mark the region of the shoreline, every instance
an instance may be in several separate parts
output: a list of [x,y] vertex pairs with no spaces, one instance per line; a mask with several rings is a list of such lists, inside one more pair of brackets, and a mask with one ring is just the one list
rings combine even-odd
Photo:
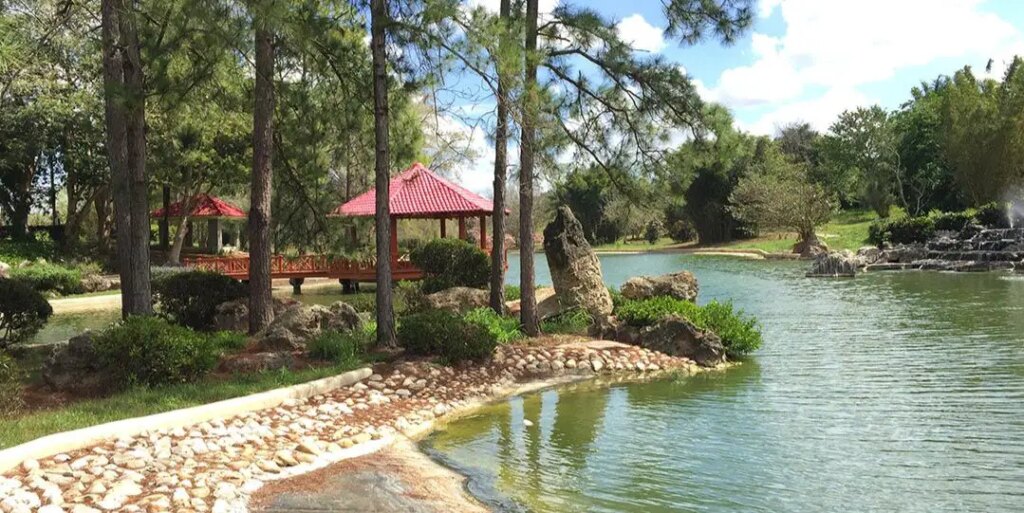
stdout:
[[[214,419],[186,427],[157,429],[36,460],[27,460],[0,479],[0,495],[31,512],[50,505],[77,513],[95,513],[100,510],[207,512],[249,512],[250,498],[268,483],[298,484],[311,472],[382,450],[400,440],[417,440],[451,419],[470,413],[484,404],[555,384],[607,375],[648,376],[674,372],[687,375],[706,371],[689,360],[618,343],[574,337],[549,337],[534,344],[502,346],[486,363],[448,368],[423,360],[377,365],[377,373],[355,384],[302,399],[289,400],[276,407]],[[433,463],[420,466],[434,479],[453,479]],[[390,497],[397,497],[404,490],[396,484]]]

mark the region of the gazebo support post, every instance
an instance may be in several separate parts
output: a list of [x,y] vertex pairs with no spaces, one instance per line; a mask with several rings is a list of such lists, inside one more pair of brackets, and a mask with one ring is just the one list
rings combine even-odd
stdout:
[[240,223],[236,223],[236,225],[233,234],[233,245],[236,251],[241,251],[241,237],[242,227]]
[[397,217],[391,217],[390,236],[390,246],[391,266],[393,271],[397,267],[398,257],[398,246],[397,223]]
[[185,228],[186,230],[184,242],[184,246],[189,248],[193,247],[194,242],[193,237],[194,230],[193,229],[193,222],[190,220],[186,222]]
[[446,238],[447,234],[446,233],[446,218],[442,217],[440,219],[440,238]]
[[212,218],[208,220],[207,235],[207,251],[212,254],[218,254],[222,248],[222,230],[219,218]]
[[467,234],[465,221],[465,217],[461,216],[458,219],[459,240],[467,240]]
[[482,215],[479,218],[480,229],[479,230],[480,238],[479,245],[481,249],[486,250],[487,233],[486,230],[486,216]]

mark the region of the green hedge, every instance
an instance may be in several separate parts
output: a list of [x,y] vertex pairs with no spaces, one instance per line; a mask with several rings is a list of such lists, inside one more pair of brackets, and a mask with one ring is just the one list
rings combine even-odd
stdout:
[[762,345],[762,335],[757,321],[754,317],[745,315],[741,310],[735,310],[731,302],[722,303],[713,301],[703,306],[666,296],[659,296],[642,300],[626,300],[616,311],[616,315],[628,325],[640,327],[650,326],[673,314],[679,315],[694,324],[697,328],[715,333],[722,341],[728,355],[734,357],[754,351]]
[[885,243],[900,244],[923,243],[933,237],[936,229],[934,217],[926,216],[904,217],[877,220],[869,226],[868,241],[875,245],[880,246]]
[[54,293],[62,295],[80,294],[84,292],[81,282],[83,274],[80,269],[47,262],[38,262],[22,267],[13,267],[10,271],[10,278],[27,284],[36,290],[43,293]]
[[52,308],[42,294],[24,282],[0,278],[0,351],[13,344],[25,341],[43,327],[52,314]]
[[222,350],[206,336],[185,327],[172,324],[158,317],[131,317],[99,333],[94,340],[98,361],[109,374],[112,384],[119,388],[127,388],[133,386],[156,386],[196,381],[215,367]]
[[585,334],[592,322],[590,315],[583,309],[575,308],[556,315],[541,322],[541,332],[551,334],[569,334],[580,335]]
[[981,206],[975,211],[975,218],[979,224],[988,228],[1008,228],[1010,224],[1008,206],[1002,202],[992,202]]
[[941,213],[933,215],[934,225],[935,230],[952,231],[959,232],[969,224],[975,221],[974,215],[967,210],[962,212],[953,212]]
[[452,363],[468,360],[479,360],[491,356],[498,343],[497,337],[485,328],[477,324],[469,322],[456,314],[443,310],[433,310],[408,316],[400,320],[397,331],[398,342],[405,348],[408,354],[426,356],[438,356],[444,361]]
[[354,365],[362,361],[373,341],[374,331],[360,329],[346,332],[334,331],[326,331],[307,343],[310,357],[316,359],[346,365]]
[[412,263],[422,270],[425,274],[422,284],[423,292],[428,294],[456,286],[479,288],[486,286],[489,278],[490,266],[488,255],[476,245],[455,238],[444,238],[432,240],[413,250],[410,255]]
[[199,271],[192,271],[162,275],[152,281],[153,301],[158,304],[161,315],[177,324],[199,330],[209,329],[212,325],[216,312],[216,307],[223,303],[246,297],[248,293],[248,286],[234,279],[218,273]]
[[513,317],[500,315],[490,308],[477,308],[464,314],[463,319],[468,322],[479,326],[488,331],[495,339],[500,344],[506,344],[522,338],[523,334],[520,330],[519,320]]

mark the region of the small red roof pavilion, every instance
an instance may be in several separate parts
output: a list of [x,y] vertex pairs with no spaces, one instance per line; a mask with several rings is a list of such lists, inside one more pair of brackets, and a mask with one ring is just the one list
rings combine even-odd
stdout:
[[[195,195],[192,199],[193,206],[188,216],[194,218],[247,218],[246,213],[238,207],[217,197],[204,193]],[[185,201],[183,200],[170,204],[167,209],[167,217],[176,218],[181,217],[182,212]],[[158,218],[165,217],[164,208],[159,208],[151,212],[151,217]]]
[[[446,219],[453,218],[458,220],[460,239],[467,239],[465,219],[469,217],[480,217],[480,247],[487,249],[486,216],[493,215],[494,208],[492,201],[453,183],[435,173],[422,164],[417,162],[389,181],[389,202],[391,222],[391,254],[393,262],[397,261],[397,219],[439,219],[441,237],[446,237]],[[334,217],[348,216],[359,217],[375,217],[375,189],[370,189],[338,207],[328,215]]]

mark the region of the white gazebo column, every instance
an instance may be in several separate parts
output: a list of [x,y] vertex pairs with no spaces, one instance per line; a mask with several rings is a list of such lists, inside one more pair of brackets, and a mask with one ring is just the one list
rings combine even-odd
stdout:
[[218,254],[222,248],[222,232],[219,218],[212,218],[208,220],[207,235],[207,251],[212,254]]

